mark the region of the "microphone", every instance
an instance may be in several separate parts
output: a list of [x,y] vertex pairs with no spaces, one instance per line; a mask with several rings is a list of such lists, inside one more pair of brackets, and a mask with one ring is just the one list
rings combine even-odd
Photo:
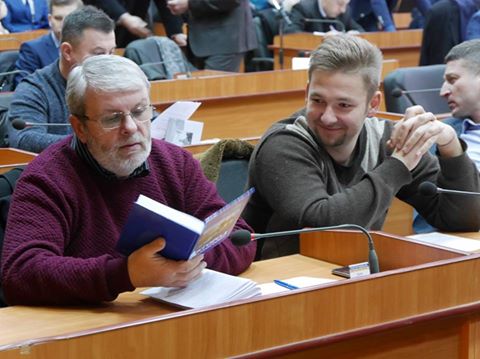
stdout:
[[23,120],[17,118],[17,119],[12,120],[11,125],[17,130],[22,130],[28,127],[39,126],[53,127],[62,126],[71,126],[71,124],[69,123],[41,123],[27,122]]
[[421,183],[418,188],[419,192],[424,196],[430,197],[438,193],[442,193],[460,195],[480,195],[480,193],[478,192],[464,191],[454,190],[444,189],[437,186],[434,183],[426,181]]
[[305,17],[304,22],[311,23],[316,23],[327,24],[336,25],[337,28],[338,26],[338,31],[343,32],[345,32],[345,26],[340,20],[334,19],[318,19],[306,18]]
[[401,90],[401,89],[397,87],[392,90],[391,95],[394,97],[400,97],[403,95],[418,93],[438,92],[442,89],[438,88],[425,89],[409,90]]
[[374,246],[373,240],[369,232],[364,227],[354,224],[340,224],[342,225],[328,226],[324,227],[304,228],[304,229],[275,232],[261,234],[257,233],[251,233],[246,230],[238,230],[232,233],[230,237],[232,243],[237,246],[243,246],[257,239],[291,235],[303,233],[332,230],[333,229],[357,229],[367,236],[369,250],[368,261],[371,273],[379,273],[379,267],[378,258]]
[[289,17],[285,11],[282,5],[279,4],[277,0],[270,0],[270,2],[279,13],[284,20],[287,25],[291,25],[292,23]]

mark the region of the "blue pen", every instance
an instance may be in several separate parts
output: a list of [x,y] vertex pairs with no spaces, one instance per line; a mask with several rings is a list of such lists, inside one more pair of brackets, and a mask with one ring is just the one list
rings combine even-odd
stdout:
[[299,288],[298,287],[285,282],[284,281],[275,279],[273,282],[278,285],[288,289],[290,290],[294,290]]

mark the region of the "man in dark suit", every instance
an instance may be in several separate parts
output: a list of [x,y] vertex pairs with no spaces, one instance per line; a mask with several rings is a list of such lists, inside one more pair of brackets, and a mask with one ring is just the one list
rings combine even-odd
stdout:
[[257,46],[249,0],[165,0],[168,7],[174,15],[184,15],[188,23],[188,46],[191,53],[191,60],[197,68],[202,68],[227,71],[238,71],[246,52],[253,49]]
[[34,30],[48,28],[48,20],[47,22],[48,13],[47,0],[3,0],[8,9],[6,17],[2,19],[3,27],[10,32],[21,32]]
[[84,4],[79,0],[50,0],[48,19],[52,31],[48,34],[33,40],[22,43],[19,52],[19,56],[15,65],[17,70],[23,71],[15,77],[15,86],[27,75],[56,61],[59,56],[59,50],[61,30],[63,23],[63,19],[70,13]]
[[360,25],[353,20],[348,9],[349,0],[301,0],[291,9],[290,18],[293,23],[285,28],[285,33],[304,32],[328,32],[333,30],[340,31],[349,31],[354,30],[359,32],[364,30]]

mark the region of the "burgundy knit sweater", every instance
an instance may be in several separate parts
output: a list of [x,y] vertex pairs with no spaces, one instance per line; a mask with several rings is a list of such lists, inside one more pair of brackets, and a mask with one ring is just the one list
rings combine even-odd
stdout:
[[[218,195],[214,184],[206,179],[197,161],[182,149],[164,142],[154,140],[148,161],[150,172],[148,176],[119,180],[108,180],[93,170],[70,146],[71,136],[49,147],[29,165],[18,182],[10,209],[1,263],[2,267],[2,284],[8,305],[25,304],[29,305],[93,303],[114,300],[121,292],[134,290],[127,271],[127,258],[116,252],[115,246],[134,201],[142,194],[201,219],[205,218],[225,204]],[[255,252],[255,244],[239,248],[233,246],[229,239],[204,255],[209,268],[232,274],[242,273],[251,263]],[[250,229],[242,219],[235,227]]]

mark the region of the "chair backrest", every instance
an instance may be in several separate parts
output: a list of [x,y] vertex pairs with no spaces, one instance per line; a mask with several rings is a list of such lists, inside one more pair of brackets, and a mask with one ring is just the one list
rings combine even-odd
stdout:
[[0,147],[9,147],[8,134],[8,112],[9,106],[14,92],[0,92]]
[[[16,183],[22,172],[24,168],[15,168],[5,173],[0,175],[0,265],[1,263],[1,255],[3,246],[3,242],[7,219],[11,196],[12,196]],[[1,284],[0,280],[0,307],[3,307],[7,305],[5,302]]]
[[179,46],[173,41],[167,37],[156,36],[145,39],[135,40],[128,45],[125,49],[124,56],[130,59],[139,65],[146,75],[149,81],[168,79],[172,79],[176,73],[188,72],[196,69],[185,57]]
[[227,139],[219,141],[205,152],[196,156],[199,160],[203,170],[207,178],[216,183],[218,192],[225,202],[229,202],[237,197],[244,192],[248,176],[248,165],[250,156],[253,151],[254,146],[247,141],[236,139]]
[[19,52],[16,49],[11,51],[4,51],[0,52],[0,92],[6,92],[13,91],[15,88],[14,78],[15,74],[3,74],[8,72],[15,71],[15,64],[17,60]]
[[[414,105],[422,105],[426,110],[435,114],[450,112],[447,102],[439,95],[440,89],[443,83],[443,76],[445,69],[445,65],[431,65],[429,66],[400,68],[389,73],[384,79],[384,88],[386,108],[387,112],[404,113],[407,107]],[[431,91],[412,93],[401,93],[400,91],[422,90],[423,89],[432,89]]]

